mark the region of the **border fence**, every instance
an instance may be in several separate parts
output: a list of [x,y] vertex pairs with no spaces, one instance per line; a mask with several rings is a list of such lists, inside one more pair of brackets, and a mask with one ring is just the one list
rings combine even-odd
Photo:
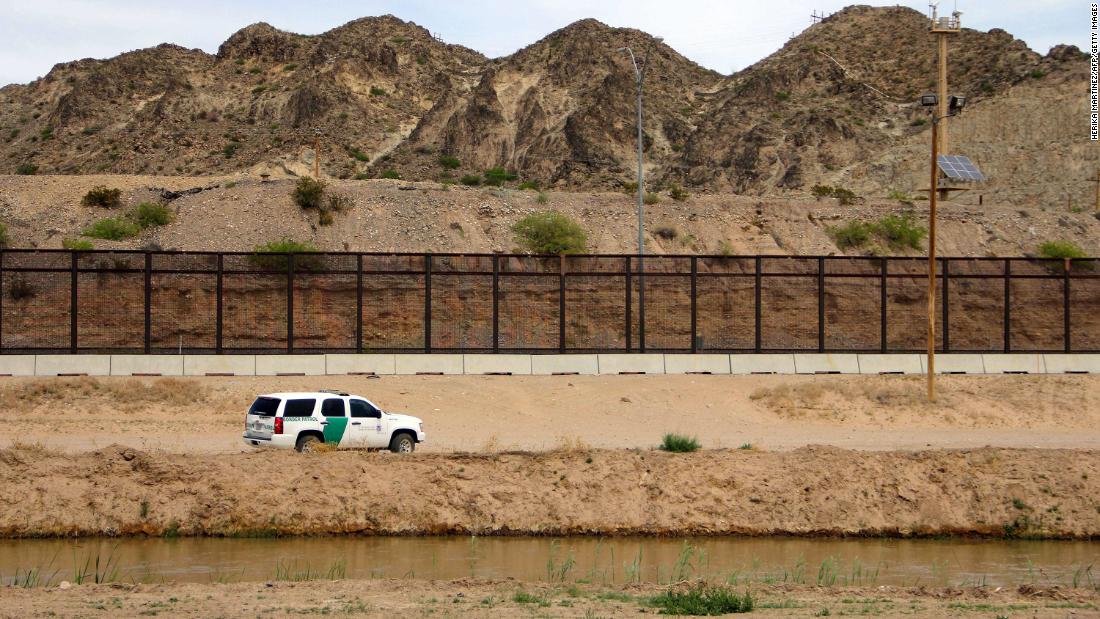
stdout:
[[[364,253],[255,254],[222,252],[7,250],[0,252],[0,353],[70,352],[199,353],[442,352],[722,352],[919,352],[925,348],[927,321],[927,260],[907,257],[692,256],[444,254]],[[944,352],[1100,352],[1100,259],[942,258],[937,260],[937,347]]]

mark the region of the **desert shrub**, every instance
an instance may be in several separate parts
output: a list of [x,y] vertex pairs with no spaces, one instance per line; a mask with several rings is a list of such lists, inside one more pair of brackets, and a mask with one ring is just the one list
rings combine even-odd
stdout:
[[826,185],[815,185],[811,190],[812,195],[818,198],[827,197],[832,196],[833,192],[833,187]]
[[508,171],[502,167],[494,167],[484,171],[484,184],[492,186],[501,186],[506,182],[515,180],[517,176],[516,174]]
[[778,91],[775,96],[778,101],[786,101],[790,99],[790,92],[786,91]]
[[352,158],[362,162],[369,162],[371,157],[359,149],[353,148],[347,151]]
[[856,201],[857,197],[855,193],[848,189],[834,186],[832,194],[838,201],[839,205],[848,205],[852,204]]
[[328,210],[335,212],[343,212],[350,209],[353,205],[351,199],[344,195],[340,194],[333,194],[328,197],[325,207]]
[[907,201],[911,198],[904,192],[896,189],[891,189],[888,193],[888,199],[902,201]]
[[117,241],[122,240],[136,236],[140,233],[140,227],[135,223],[129,219],[124,217],[109,217],[97,221],[83,230],[82,234],[87,237]]
[[102,185],[94,187],[85,194],[80,203],[85,206],[97,206],[109,208],[115,208],[119,206],[121,202],[122,189],[112,188],[108,188]]
[[1072,242],[1068,241],[1050,241],[1042,243],[1039,247],[1039,256],[1048,259],[1082,258],[1086,257],[1085,252],[1078,246]]
[[726,257],[734,255],[734,248],[732,244],[727,240],[722,240],[719,244],[719,255]]
[[927,235],[927,229],[917,224],[914,216],[911,212],[900,215],[887,215],[880,219],[876,227],[878,231],[892,248],[903,248],[920,249],[920,243]]
[[334,217],[331,211],[327,209],[319,209],[319,214],[318,225],[324,226],[331,225],[334,221]]
[[634,195],[637,191],[638,186],[637,182],[633,181],[624,182],[622,187],[625,194]]
[[532,190],[536,191],[540,190],[540,183],[537,181],[524,181],[518,185],[518,190]]
[[84,239],[64,238],[62,241],[62,247],[65,249],[75,251],[83,251],[92,250],[94,247],[91,241]]
[[8,234],[7,227],[4,223],[0,222],[0,248],[6,247],[10,241],[9,235]]
[[[282,239],[253,247],[253,254],[248,257],[251,262],[260,268],[286,270],[288,262],[286,254],[300,254],[319,251],[316,246],[308,242],[298,242],[283,236]],[[295,269],[308,270],[318,267],[321,260],[316,256],[304,255],[296,256],[294,261]]]
[[35,175],[40,167],[32,163],[25,163],[18,166],[15,172],[20,175]]
[[463,185],[472,186],[477,186],[481,184],[482,180],[480,175],[472,174],[461,176],[460,181]]
[[363,172],[361,172],[354,175],[353,180],[367,180],[371,179],[371,178],[370,174]]
[[525,217],[512,226],[512,230],[516,236],[517,242],[524,250],[538,254],[571,254],[584,252],[587,246],[587,234],[579,224],[564,214],[554,211],[541,211]]
[[669,190],[669,194],[672,199],[676,201],[684,201],[691,195],[678,185],[674,184]]
[[916,118],[910,122],[910,126],[917,127],[923,126],[927,123],[927,119],[923,118]]
[[37,291],[32,284],[23,277],[17,276],[12,280],[8,290],[9,298],[13,301],[19,301],[32,298],[36,295]]
[[653,231],[656,236],[666,240],[673,240],[679,236],[679,230],[673,226],[658,226]]
[[654,205],[660,203],[660,197],[657,193],[653,192],[646,192],[643,200],[645,204],[650,205]]
[[224,158],[228,159],[232,158],[235,154],[239,147],[239,144],[235,142],[230,142],[223,147],[222,152]]
[[549,198],[547,194],[543,192],[539,192],[536,198],[536,202],[541,205],[545,205],[549,202]]
[[458,158],[451,155],[441,155],[438,160],[439,164],[445,169],[450,170],[457,169],[462,164]]
[[862,246],[867,242],[874,231],[874,226],[867,223],[856,221],[852,221],[843,225],[828,228],[827,231],[834,241],[838,248],[845,249]]
[[173,214],[166,206],[154,203],[140,203],[134,210],[132,217],[133,221],[142,229],[158,226],[167,225],[173,221]]
[[370,89],[370,94],[373,96],[385,96],[388,92],[384,89],[373,85]]
[[694,437],[670,433],[664,435],[660,447],[661,450],[670,452],[683,453],[696,451],[701,448],[698,440]]
[[295,63],[292,63],[288,64],[283,67],[283,71],[293,71],[297,69],[298,65]]
[[733,613],[748,613],[754,609],[754,602],[748,590],[742,595],[738,595],[725,588],[700,583],[685,591],[678,591],[671,589],[649,600],[649,604],[660,609],[660,614],[681,616],[686,615],[702,616],[721,615]]
[[392,169],[388,169],[381,174],[381,178],[386,179],[400,179],[401,177],[397,171]]
[[323,181],[316,180],[307,176],[300,178],[296,184],[292,194],[294,200],[297,205],[303,208],[320,208],[326,186]]

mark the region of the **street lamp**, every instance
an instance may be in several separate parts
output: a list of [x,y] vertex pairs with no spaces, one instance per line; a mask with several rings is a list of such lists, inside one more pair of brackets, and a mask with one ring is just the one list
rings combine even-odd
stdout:
[[644,77],[649,65],[648,58],[653,42],[659,42],[664,40],[658,37],[653,37],[647,45],[644,59],[640,68],[631,47],[618,47],[617,52],[628,52],[635,74],[636,86],[637,160],[637,200],[639,275],[639,347],[641,351],[645,352],[645,327],[644,274],[644,219],[643,208],[644,186],[643,155],[643,115],[642,106]]
[[932,108],[931,164],[929,198],[930,207],[929,218],[928,267],[928,328],[927,377],[928,401],[935,401],[934,365],[935,345],[935,281],[936,271],[935,267],[936,249],[936,213],[938,193],[938,134],[940,121],[959,113],[966,104],[966,97],[950,95],[947,114],[940,116],[936,115],[935,109],[939,102],[937,94],[927,93],[920,97],[921,106]]

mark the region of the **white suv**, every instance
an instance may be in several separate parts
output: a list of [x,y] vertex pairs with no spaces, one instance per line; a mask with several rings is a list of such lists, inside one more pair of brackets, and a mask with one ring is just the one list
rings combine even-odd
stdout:
[[256,447],[293,448],[300,452],[312,451],[318,445],[327,444],[342,448],[379,449],[387,448],[394,452],[405,453],[413,452],[417,443],[423,442],[426,437],[421,419],[415,417],[384,412],[365,398],[338,391],[318,391],[318,392],[272,393],[257,397],[247,413],[243,438],[246,444]]

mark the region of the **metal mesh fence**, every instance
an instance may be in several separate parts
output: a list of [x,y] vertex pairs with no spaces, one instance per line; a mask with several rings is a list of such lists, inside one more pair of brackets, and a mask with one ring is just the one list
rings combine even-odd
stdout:
[[[729,256],[566,256],[377,254],[262,254],[179,252],[2,250],[0,254],[0,352],[397,352],[470,351],[593,352],[682,351],[686,352],[859,351],[908,352],[924,350],[927,330],[927,261],[914,258]],[[950,258],[937,261],[935,317],[938,350],[949,352],[1035,351],[1100,352],[1100,260]]]

